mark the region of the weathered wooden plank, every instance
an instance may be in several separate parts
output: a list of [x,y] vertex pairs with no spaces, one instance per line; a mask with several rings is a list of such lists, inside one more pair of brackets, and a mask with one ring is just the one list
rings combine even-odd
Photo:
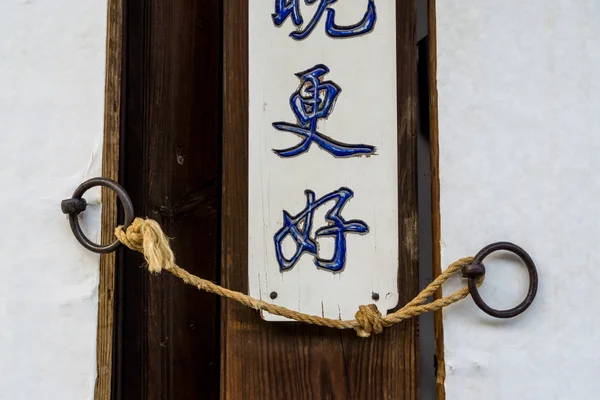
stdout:
[[[119,177],[119,153],[122,109],[121,104],[122,95],[121,87],[123,48],[123,0],[108,0],[106,58],[106,70],[104,138],[102,158],[102,176],[117,181]],[[95,400],[101,400],[110,399],[112,387],[114,320],[115,306],[114,302],[115,284],[115,271],[116,253],[100,255],[100,278],[98,292],[97,373],[95,389]],[[113,230],[116,225],[118,212],[115,192],[102,188],[102,230],[101,237],[103,243],[108,243],[114,240]]]
[[[416,320],[408,321],[388,330],[381,335],[367,340],[358,339],[353,332],[341,332],[297,324],[273,324],[262,321],[257,312],[225,300],[222,306],[221,396],[225,399],[240,399],[303,398],[414,399],[418,398],[418,348]],[[224,4],[224,29],[223,149],[222,280],[224,285],[236,290],[247,291],[248,187],[248,0],[235,0]],[[398,129],[400,248],[398,279],[401,304],[413,297],[418,289],[418,265],[416,203],[416,80],[415,5],[413,1],[398,0],[397,4],[398,110]]]
[[[127,67],[126,134],[124,139],[125,165],[125,184],[130,193],[138,214],[156,219],[173,240],[172,245],[179,263],[192,273],[216,281],[219,261],[220,155],[219,117],[220,35],[220,2],[216,0],[203,1],[185,0],[129,0],[127,12]],[[167,275],[151,276],[137,266],[143,262],[139,256],[127,251],[121,274],[119,398],[127,399],[159,399],[218,398],[218,300],[212,295],[200,292]]]
[[[253,211],[249,216],[249,293],[254,297],[304,313],[345,320],[352,319],[360,305],[374,303],[383,315],[398,305],[397,273],[398,269],[397,105],[396,30],[396,0],[370,2],[351,0],[331,6],[336,24],[357,23],[364,27],[359,36],[347,27],[334,32],[322,17],[311,31],[310,27],[302,31],[303,40],[295,40],[289,34],[300,34],[292,17],[284,12],[273,14],[274,2],[250,2],[249,23],[249,206]],[[304,231],[316,248],[311,249],[296,241],[293,233],[296,228]],[[350,219],[355,222],[338,236],[332,232],[323,236],[318,235],[321,228],[335,229]],[[309,13],[319,6],[296,3],[305,23],[310,26]],[[281,317],[263,313],[265,320],[282,321]],[[305,138],[298,137],[298,132],[309,132]],[[291,222],[283,217],[289,212]]]
[[[429,96],[429,124],[431,175],[432,226],[432,262],[434,278],[440,275],[442,271],[441,263],[440,194],[439,167],[439,140],[438,115],[437,68],[436,0],[428,0],[428,22],[429,32],[427,40],[429,50],[428,54]],[[436,394],[438,400],[445,400],[445,388],[444,384],[445,376],[443,325],[443,317],[442,310],[434,312],[434,325],[436,372]],[[435,294],[436,299],[443,297],[441,288]]]

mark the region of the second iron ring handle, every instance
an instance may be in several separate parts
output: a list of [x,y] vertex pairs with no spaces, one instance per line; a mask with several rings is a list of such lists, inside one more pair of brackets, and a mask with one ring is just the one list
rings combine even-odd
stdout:
[[[463,276],[468,279],[468,285],[471,296],[476,305],[483,311],[492,317],[504,319],[516,317],[521,314],[531,306],[536,296],[538,288],[538,273],[534,261],[526,251],[520,247],[510,242],[497,242],[489,245],[480,250],[474,258],[471,264],[463,269]],[[529,276],[529,285],[528,292],[524,300],[520,304],[513,308],[506,310],[498,310],[491,307],[484,301],[479,292],[478,285],[478,278],[485,274],[485,267],[482,261],[493,252],[506,251],[513,253],[521,259],[527,268]]]

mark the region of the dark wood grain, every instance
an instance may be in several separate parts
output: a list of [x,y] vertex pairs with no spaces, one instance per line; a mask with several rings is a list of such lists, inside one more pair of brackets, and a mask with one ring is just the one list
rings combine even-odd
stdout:
[[[220,249],[220,84],[220,0],[127,0],[126,131],[123,142],[125,154],[124,183],[132,198],[138,216],[147,216],[157,220],[168,235],[173,238],[172,245],[179,263],[192,273],[213,280],[218,279]],[[119,325],[118,336],[119,366],[116,398],[126,400],[217,399],[219,390],[219,311],[217,297],[201,292],[166,274],[152,276],[139,267],[143,261],[139,255],[127,252],[119,277]]]
[[[121,123],[121,92],[122,74],[123,4],[122,0],[109,0],[107,14],[106,72],[105,89],[104,136],[102,159],[102,176],[117,181],[119,177],[119,154]],[[113,353],[115,271],[116,253],[100,255],[100,276],[98,292],[97,369],[97,375],[95,387],[95,400],[110,400],[112,388]],[[115,192],[102,188],[102,230],[101,237],[104,244],[115,240],[113,232],[117,222],[118,210]]]
[[[351,332],[342,332],[298,324],[265,323],[255,311],[225,300],[222,306],[221,358],[221,398],[226,399],[395,399],[418,399],[418,332],[416,319],[400,324],[371,339],[359,339]],[[225,286],[244,292],[248,291],[247,273],[248,159],[248,0],[232,0],[224,3],[223,66],[223,158],[222,225],[222,281]],[[397,0],[398,113],[398,129],[400,244],[399,275],[400,303],[410,300],[418,292],[418,270],[416,158],[417,90],[415,24],[416,6],[414,1]]]
[[[433,271],[434,278],[441,274],[441,236],[439,162],[439,140],[438,117],[437,70],[437,47],[436,24],[436,0],[428,0],[428,24],[429,28],[428,41],[429,104],[429,113],[431,168],[432,217],[432,249]],[[436,380],[436,392],[438,400],[445,400],[445,389],[444,385],[445,375],[443,328],[443,318],[442,309],[434,313],[435,330]],[[442,297],[442,291],[440,288],[435,295],[436,299]]]

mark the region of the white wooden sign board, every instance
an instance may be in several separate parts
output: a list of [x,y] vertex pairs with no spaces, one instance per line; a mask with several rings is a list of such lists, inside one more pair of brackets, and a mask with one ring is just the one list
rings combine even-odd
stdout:
[[[538,294],[531,308],[514,320],[495,320],[479,311],[472,302],[466,301],[444,310],[444,332],[447,400],[537,400],[596,399],[600,390],[599,370],[600,322],[595,313],[600,296],[600,215],[598,211],[600,195],[600,81],[600,2],[593,0],[570,2],[559,0],[534,0],[525,2],[516,0],[470,1],[437,1],[437,17],[442,266],[475,252],[488,243],[500,240],[510,240],[524,247],[537,263],[540,282]],[[525,296],[528,280],[526,270],[511,258],[495,257],[486,262],[487,276],[481,290],[483,298],[496,308],[511,308]],[[443,289],[446,295],[460,286],[459,280]]]
[[[249,2],[249,287],[252,296],[302,312],[333,318],[352,319],[361,304],[376,304],[383,314],[397,305],[398,231],[396,49],[396,23],[395,0],[367,0],[319,1],[311,6],[302,1],[253,0]],[[280,320],[275,316],[262,314],[266,320]],[[310,140],[306,149],[293,148]],[[326,220],[327,212],[337,214]],[[282,252],[279,258],[276,250],[279,245]],[[379,300],[373,300],[373,293],[379,294]],[[304,228],[312,222],[310,233]],[[349,32],[353,37],[339,38]],[[275,150],[291,149],[279,154]],[[320,108],[311,108],[316,101]],[[313,204],[312,214],[307,201]]]

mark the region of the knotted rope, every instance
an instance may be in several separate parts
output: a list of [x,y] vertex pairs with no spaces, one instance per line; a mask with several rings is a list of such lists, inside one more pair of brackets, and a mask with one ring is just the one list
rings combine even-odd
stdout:
[[[426,304],[427,299],[435,293],[451,276],[460,271],[472,261],[472,257],[463,258],[453,263],[409,303],[395,312],[382,316],[374,304],[360,306],[353,320],[338,320],[302,313],[260,300],[239,292],[227,289],[214,283],[191,274],[176,264],[174,254],[169,244],[169,239],[155,220],[136,218],[125,231],[121,225],[115,230],[115,234],[119,241],[129,248],[143,254],[147,263],[146,267],[152,273],[159,273],[164,270],[181,279],[187,284],[194,286],[201,290],[234,300],[246,306],[257,310],[261,310],[301,322],[338,329],[354,329],[359,337],[365,338],[382,332],[384,328],[424,313],[439,310],[463,299],[470,294],[467,286],[449,295]],[[481,276],[479,284],[484,280]]]

